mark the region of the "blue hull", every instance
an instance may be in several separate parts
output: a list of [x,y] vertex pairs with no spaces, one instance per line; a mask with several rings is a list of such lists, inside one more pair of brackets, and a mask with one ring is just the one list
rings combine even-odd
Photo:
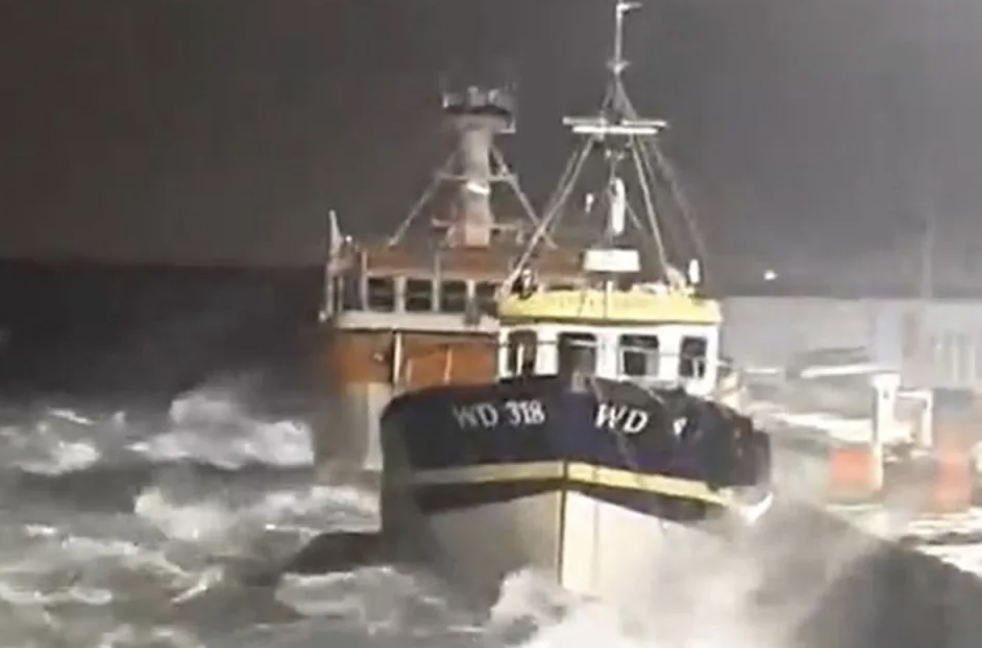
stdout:
[[749,420],[722,406],[675,390],[648,391],[630,383],[593,379],[588,389],[575,389],[557,377],[537,377],[477,386],[446,386],[405,394],[391,403],[382,416],[382,440],[387,470],[409,483],[416,504],[426,513],[478,506],[554,491],[574,491],[646,514],[680,520],[700,520],[731,506],[734,490],[768,490],[770,479],[770,445],[767,435],[754,429]]

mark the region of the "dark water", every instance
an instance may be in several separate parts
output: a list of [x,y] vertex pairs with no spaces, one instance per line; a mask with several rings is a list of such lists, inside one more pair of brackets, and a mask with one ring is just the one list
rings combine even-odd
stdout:
[[0,324],[9,334],[0,356],[0,387],[7,393],[61,393],[93,398],[148,398],[182,392],[218,375],[260,370],[270,387],[285,392],[302,390],[320,293],[320,272],[317,268],[253,269],[97,266],[93,264],[48,264],[0,261]]

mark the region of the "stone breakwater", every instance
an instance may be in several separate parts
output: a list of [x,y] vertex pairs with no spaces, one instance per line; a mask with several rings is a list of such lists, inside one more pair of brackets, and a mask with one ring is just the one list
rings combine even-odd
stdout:
[[[961,552],[980,552],[970,545],[947,549],[947,555],[935,555],[940,546],[908,540],[892,541],[873,539],[869,548],[843,567],[801,625],[799,636],[805,646],[836,646],[840,648],[887,646],[894,648],[975,648],[982,639],[982,560],[977,574],[950,560]],[[856,526],[840,533],[863,533]]]

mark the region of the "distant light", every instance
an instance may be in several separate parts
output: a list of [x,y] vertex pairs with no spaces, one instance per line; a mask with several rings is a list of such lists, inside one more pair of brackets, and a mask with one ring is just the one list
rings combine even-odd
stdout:
[[764,281],[771,282],[777,279],[777,272],[771,269],[769,269],[764,271],[763,276]]

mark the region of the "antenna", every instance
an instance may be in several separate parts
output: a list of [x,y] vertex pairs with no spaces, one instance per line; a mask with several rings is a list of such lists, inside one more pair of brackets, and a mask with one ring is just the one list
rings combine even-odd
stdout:
[[634,1],[618,0],[615,5],[615,28],[613,58],[608,62],[608,67],[614,77],[620,77],[624,69],[627,67],[628,63],[623,56],[623,38],[625,17],[628,12],[641,7],[641,3]]
[[[641,7],[641,3],[636,1],[622,0],[617,0],[614,7],[615,13],[613,47],[613,55],[607,66],[611,76],[608,81],[607,95],[604,100],[604,109],[613,111],[617,118],[638,119],[638,115],[634,110],[623,84],[623,73],[630,63],[624,58],[624,31],[627,14]],[[668,125],[658,119],[656,125],[659,130]]]

